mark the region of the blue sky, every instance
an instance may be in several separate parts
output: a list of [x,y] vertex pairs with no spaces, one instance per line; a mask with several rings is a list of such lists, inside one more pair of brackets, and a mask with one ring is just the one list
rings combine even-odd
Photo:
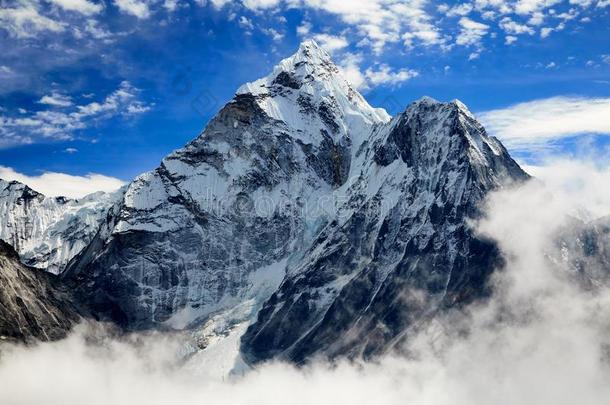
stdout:
[[205,0],[183,1],[159,0],[0,0],[0,177],[20,176],[26,179],[50,172],[82,176],[93,173],[127,181],[158,164],[162,157],[195,137],[214,113],[232,97],[239,85],[266,75],[279,60],[293,53],[304,38],[316,38],[373,106],[384,107],[393,115],[424,94],[443,100],[460,99],[482,118],[490,133],[499,136],[519,159],[531,163],[549,155],[595,155],[598,160],[608,154],[610,127],[610,0],[479,0],[455,2],[380,0]]

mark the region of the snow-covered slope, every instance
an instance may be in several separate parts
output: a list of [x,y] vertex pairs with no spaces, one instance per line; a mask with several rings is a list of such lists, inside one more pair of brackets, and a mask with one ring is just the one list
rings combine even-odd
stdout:
[[237,95],[253,95],[257,99],[257,103],[268,116],[282,122],[294,131],[294,137],[305,143],[319,145],[330,137],[336,142],[353,145],[355,151],[370,133],[370,127],[377,123],[390,121],[390,117],[385,110],[372,108],[359,93],[352,88],[342,76],[328,54],[317,45],[315,41],[310,40],[302,43],[296,54],[280,62],[269,76],[244,85],[238,89]]
[[528,178],[497,140],[488,136],[461,102],[441,103],[425,97],[414,103],[388,124],[375,130],[358,155],[360,172],[345,189],[346,201],[335,220],[322,230],[301,260],[288,270],[288,275],[278,290],[266,303],[242,339],[242,348],[249,363],[280,356],[299,363],[315,354],[367,356],[389,349],[404,338],[412,326],[442,309],[464,304],[487,293],[486,279],[501,262],[500,254],[491,242],[478,239],[468,225],[468,218],[476,217],[478,205],[489,191]]
[[0,179],[0,238],[11,244],[19,254],[24,264],[57,274],[61,273],[73,257],[89,244],[97,232],[100,224],[107,214],[111,206],[120,200],[121,190],[114,193],[95,193],[78,200],[61,197],[47,197],[18,182],[8,182]]

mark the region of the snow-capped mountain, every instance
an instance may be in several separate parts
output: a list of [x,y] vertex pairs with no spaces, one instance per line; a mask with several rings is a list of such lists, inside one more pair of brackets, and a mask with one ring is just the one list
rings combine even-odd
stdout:
[[97,232],[101,222],[106,216],[111,206],[121,199],[122,190],[112,193],[95,193],[78,200],[61,197],[47,197],[16,181],[8,182],[0,179],[0,239],[10,243],[19,254],[23,263],[56,274],[61,273],[73,257],[89,244]]
[[242,360],[253,363],[277,356],[299,362],[318,352],[329,355],[378,353],[403,338],[412,324],[439,309],[462,304],[486,294],[486,278],[502,260],[494,244],[477,238],[467,225],[469,218],[477,215],[477,206],[489,191],[528,178],[497,140],[489,136],[461,102],[441,103],[429,98],[420,99],[394,118],[371,106],[348,84],[330,58],[314,41],[304,42],[295,55],[282,61],[269,76],[242,86],[195,140],[166,157],[157,169],[140,176],[92,222],[87,245],[73,249],[62,277],[75,283],[78,300],[87,304],[95,316],[131,328],[198,328],[203,342],[218,342],[220,336],[229,336],[232,348],[241,339]]
[[372,108],[342,77],[328,55],[313,42],[305,42],[295,55],[281,62],[270,76],[243,86],[194,141],[166,157],[158,168],[137,178],[126,190],[121,209],[102,249],[80,261],[79,266],[86,272],[68,271],[83,279],[84,297],[98,303],[99,311],[120,322],[139,327],[158,325],[181,328],[212,313],[233,306],[253,296],[263,299],[272,293],[282,279],[287,261],[308,245],[316,230],[334,216],[333,195],[349,178],[353,157],[372,129],[387,122],[389,117],[382,111]]

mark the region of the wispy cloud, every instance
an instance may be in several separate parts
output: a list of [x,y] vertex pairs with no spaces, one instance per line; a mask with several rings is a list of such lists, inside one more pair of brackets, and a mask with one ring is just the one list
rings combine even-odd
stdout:
[[537,146],[555,140],[582,134],[605,134],[610,135],[610,98],[558,97],[530,101],[513,105],[506,108],[483,112],[478,115],[490,134],[498,137],[510,147],[515,148],[525,148]]
[[18,38],[30,38],[35,37],[38,33],[43,31],[58,32],[64,31],[66,27],[64,23],[60,22],[41,14],[35,2],[19,2],[13,7],[4,6],[0,7],[0,28],[4,29],[12,36]]
[[[117,116],[130,116],[144,113],[150,110],[151,105],[138,99],[140,90],[124,80],[117,89],[100,101],[96,101],[80,105],[74,105],[70,97],[56,93],[42,97],[39,103],[52,107],[52,109],[41,110],[16,116],[0,116],[0,147],[7,147],[22,144],[32,143],[43,140],[66,140],[73,139],[75,131],[85,129],[99,120],[107,120]],[[60,111],[56,107],[61,107]]]
[[251,20],[245,16],[241,16],[239,20],[238,21],[239,26],[245,29],[250,31],[254,29],[254,26]]
[[15,75],[15,72],[9,67],[4,65],[0,65],[0,78],[7,79],[5,78],[10,78]]
[[280,33],[280,32],[273,28],[269,28],[267,29],[263,29],[263,32],[272,38],[272,40],[276,42],[280,42],[284,37],[284,34]]

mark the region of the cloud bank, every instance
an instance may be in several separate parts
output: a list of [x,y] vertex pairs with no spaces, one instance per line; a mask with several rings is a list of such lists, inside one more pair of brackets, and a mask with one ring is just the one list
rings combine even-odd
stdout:
[[[540,179],[514,189],[501,190],[491,195],[485,206],[486,216],[474,225],[480,233],[496,240],[508,259],[505,268],[495,274],[495,298],[458,313],[449,313],[431,323],[414,338],[408,347],[409,356],[391,355],[374,362],[328,364],[319,362],[300,369],[281,363],[268,364],[242,375],[222,380],[204,377],[183,365],[180,354],[182,342],[177,336],[158,334],[115,339],[83,327],[66,340],[30,348],[4,345],[0,363],[0,402],[10,404],[162,404],[169,403],[258,404],[337,404],[489,405],[537,404],[542,405],[605,404],[610,396],[610,357],[610,293],[607,286],[601,285],[594,289],[583,289],[568,269],[548,259],[559,253],[554,241],[557,232],[575,216],[586,220],[610,213],[610,193],[597,185],[610,179],[610,169],[601,169],[579,162],[556,162],[538,170]],[[204,369],[214,364],[200,364]]]
[[[100,191],[110,192],[118,189],[126,183],[119,179],[99,174],[92,173],[84,176],[78,176],[54,172],[47,172],[37,176],[30,176],[20,173],[9,167],[0,166],[0,179],[8,181],[17,181],[26,184],[31,188],[47,196],[61,196],[73,198],[80,198],[92,193]],[[66,153],[75,153],[76,149],[68,148],[70,151],[66,150]]]

